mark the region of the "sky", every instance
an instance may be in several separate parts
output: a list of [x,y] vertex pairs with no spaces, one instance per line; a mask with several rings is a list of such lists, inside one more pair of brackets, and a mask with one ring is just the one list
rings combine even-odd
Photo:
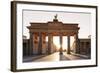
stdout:
[[[80,37],[78,38],[88,38],[88,36],[92,34],[90,34],[91,32],[91,14],[89,13],[85,13],[79,12],[81,13],[77,12],[79,13],[75,12],[66,12],[68,11],[64,12],[62,12],[58,11],[60,12],[54,11],[41,11],[37,10],[39,11],[31,10],[23,10],[23,34],[25,37],[26,35],[28,39],[30,36],[29,35],[29,31],[26,26],[30,26],[30,22],[38,22],[42,23],[40,22],[47,23],[49,21],[53,21],[55,15],[57,14],[58,15],[57,19],[62,22],[65,23],[76,23],[80,25],[77,27],[80,27],[78,36]],[[55,41],[56,42],[58,42],[59,45],[59,42],[57,41],[59,41],[59,37],[54,37],[56,38]],[[63,37],[63,40],[65,40],[63,43],[68,39],[65,37]],[[73,39],[73,37],[70,38]]]

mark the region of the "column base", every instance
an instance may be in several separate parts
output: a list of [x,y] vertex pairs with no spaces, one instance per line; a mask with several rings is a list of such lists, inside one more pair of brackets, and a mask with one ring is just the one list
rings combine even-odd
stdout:
[[80,51],[77,51],[74,53],[79,54],[80,54]]
[[69,52],[67,52],[67,54],[72,54]]
[[61,55],[64,53],[62,52],[58,53]]
[[50,54],[52,53],[47,53]]
[[67,49],[67,54],[71,54],[70,48]]

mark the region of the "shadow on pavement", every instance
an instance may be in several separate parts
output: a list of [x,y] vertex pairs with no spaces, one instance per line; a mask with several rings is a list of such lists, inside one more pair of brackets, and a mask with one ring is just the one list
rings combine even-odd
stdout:
[[60,54],[60,61],[69,60],[71,60],[69,58],[62,54],[61,56]]

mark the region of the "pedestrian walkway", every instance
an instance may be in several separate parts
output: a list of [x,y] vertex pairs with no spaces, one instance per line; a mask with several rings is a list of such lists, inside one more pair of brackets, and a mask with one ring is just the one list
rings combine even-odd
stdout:
[[23,58],[23,62],[31,62],[37,59],[39,59],[48,55],[34,55],[32,56],[27,56]]
[[70,60],[78,60],[87,59],[87,57],[81,56],[78,54],[70,54],[62,53]]
[[76,60],[89,59],[87,56],[78,54],[75,54],[71,53],[73,54],[68,54],[65,52],[64,51],[62,55],[59,54],[59,52],[55,52],[55,53],[48,55],[42,55],[30,57],[24,58],[24,62],[43,62],[48,61],[46,62],[55,61],[65,61],[72,60]]
[[59,61],[59,52],[58,52],[51,54],[47,56],[43,57],[39,59],[34,60],[35,62],[48,61]]

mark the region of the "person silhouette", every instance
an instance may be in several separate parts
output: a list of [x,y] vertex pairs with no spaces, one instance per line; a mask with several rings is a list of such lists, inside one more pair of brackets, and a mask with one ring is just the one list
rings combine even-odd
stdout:
[[56,20],[58,16],[57,14],[53,17],[55,17]]

